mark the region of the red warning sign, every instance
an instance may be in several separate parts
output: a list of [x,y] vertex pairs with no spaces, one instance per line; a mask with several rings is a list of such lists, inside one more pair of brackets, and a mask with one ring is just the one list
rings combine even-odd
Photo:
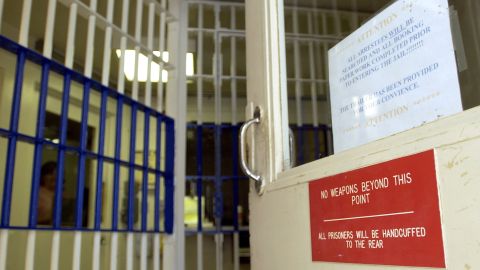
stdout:
[[445,268],[445,260],[441,226],[434,156],[434,150],[425,152],[313,181],[309,183],[312,261],[412,266]]

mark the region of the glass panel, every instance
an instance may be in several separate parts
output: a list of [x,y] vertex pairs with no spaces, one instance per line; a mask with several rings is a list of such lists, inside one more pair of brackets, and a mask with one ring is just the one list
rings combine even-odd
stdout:
[[[366,1],[313,1],[285,0],[285,7],[286,52],[288,81],[290,123],[294,125],[300,121],[306,124],[331,125],[328,74],[328,50],[393,1],[388,0]],[[479,21],[476,15],[480,9],[480,4],[474,1],[449,0],[451,25],[462,98],[463,109],[466,110],[480,105],[480,93],[476,88],[480,79],[477,75],[480,69],[480,49],[479,42],[480,38]],[[310,92],[312,82],[297,84],[298,80],[313,79],[317,80],[315,86],[317,95],[318,123],[313,123],[311,119],[312,112],[311,108],[312,102]],[[304,97],[300,103],[301,109],[295,108],[299,103],[293,102],[299,93]],[[305,145],[312,146],[312,136],[306,135]],[[312,153],[303,152],[306,162],[311,159]],[[322,139],[320,145],[324,148],[332,149],[331,141],[326,148]],[[296,42],[300,48],[295,56],[294,46]],[[311,62],[313,58],[314,73],[311,69]],[[313,49],[310,53],[309,43],[313,44]],[[294,90],[301,84],[301,91]],[[309,35],[298,37],[297,33]]]

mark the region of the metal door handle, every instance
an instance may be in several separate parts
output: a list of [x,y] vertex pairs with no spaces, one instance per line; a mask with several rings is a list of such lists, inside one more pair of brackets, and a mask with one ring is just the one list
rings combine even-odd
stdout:
[[248,121],[243,124],[240,129],[239,139],[240,143],[240,152],[241,168],[244,173],[249,177],[255,181],[255,186],[258,194],[260,195],[263,193],[264,185],[264,181],[261,176],[254,173],[248,166],[246,162],[246,136],[248,128],[254,124],[260,124],[260,118],[259,111],[256,110],[255,117]]
[[251,125],[260,123],[260,119],[256,117],[246,122],[241,126],[240,133],[240,151],[241,167],[244,173],[251,178],[256,181],[261,181],[261,176],[256,174],[251,170],[250,169],[246,163],[246,134],[248,129]]

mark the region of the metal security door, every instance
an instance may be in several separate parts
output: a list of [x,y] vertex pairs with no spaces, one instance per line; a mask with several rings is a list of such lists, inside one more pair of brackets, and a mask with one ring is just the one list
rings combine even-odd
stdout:
[[[246,0],[247,36],[247,105],[246,119],[250,119],[241,130],[241,148],[246,173],[251,177],[250,204],[250,220],[252,269],[324,269],[333,270],[405,269],[405,266],[350,264],[313,261],[310,228],[310,214],[309,183],[314,180],[434,149],[436,173],[440,202],[441,220],[447,269],[480,268],[478,257],[479,248],[476,244],[480,239],[474,228],[480,225],[477,213],[480,209],[480,204],[473,189],[479,189],[479,182],[471,182],[480,176],[476,166],[480,160],[480,155],[474,150],[480,147],[479,131],[480,125],[478,116],[480,112],[478,107],[460,114],[334,155],[293,169],[289,169],[288,131],[286,123],[285,87],[286,75],[283,22],[283,2],[275,0]],[[420,267],[406,267],[410,269],[424,269]],[[398,253],[399,257],[408,255]]]

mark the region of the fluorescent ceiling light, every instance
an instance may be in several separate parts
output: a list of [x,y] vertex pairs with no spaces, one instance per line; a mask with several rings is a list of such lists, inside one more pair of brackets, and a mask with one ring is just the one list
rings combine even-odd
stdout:
[[[124,60],[125,62],[124,69],[124,73],[128,81],[134,81],[135,71],[135,50],[125,50]],[[138,82],[147,82],[148,66],[148,57],[141,53],[139,53],[138,58]],[[187,53],[186,58],[186,76],[193,76],[194,72],[194,64],[193,53]],[[158,82],[160,73],[160,65],[156,62],[152,60],[151,67],[151,82]],[[162,69],[162,82],[168,82],[168,71]],[[169,61],[169,52],[162,52],[162,58],[165,63]],[[116,52],[118,59],[121,55],[121,50],[117,49]],[[160,57],[160,51],[154,51],[153,54],[158,57]]]

